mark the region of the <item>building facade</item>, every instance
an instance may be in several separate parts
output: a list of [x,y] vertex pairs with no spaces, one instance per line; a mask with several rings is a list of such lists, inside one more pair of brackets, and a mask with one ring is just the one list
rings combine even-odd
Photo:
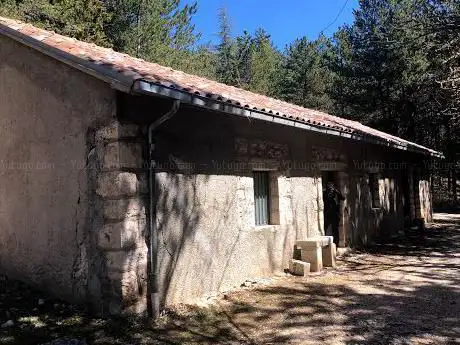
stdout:
[[295,241],[324,234],[323,190],[327,181],[333,181],[345,198],[340,207],[339,247],[361,246],[390,236],[418,218],[430,223],[432,217],[429,172],[425,169],[427,161],[442,154],[350,121],[288,104],[149,63],[0,17],[0,109],[4,142],[0,150],[2,156],[0,214],[0,268],[9,275],[32,283],[70,301],[89,304],[97,313],[144,313],[150,308],[158,310],[166,305],[191,302],[200,297],[231,289],[249,279],[268,276],[284,271],[293,255]]

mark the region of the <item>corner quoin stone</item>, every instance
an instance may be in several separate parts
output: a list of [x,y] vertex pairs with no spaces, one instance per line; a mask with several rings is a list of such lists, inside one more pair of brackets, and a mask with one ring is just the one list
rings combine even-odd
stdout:
[[133,196],[138,192],[139,182],[136,173],[122,172],[104,172],[99,176],[98,181],[96,193],[104,198],[112,198],[124,196]]
[[133,138],[139,136],[139,127],[134,124],[122,124],[116,121],[109,124],[98,129],[96,133],[96,140],[117,140],[121,138]]
[[141,217],[145,215],[145,208],[144,204],[141,199],[135,198],[130,199],[112,200],[104,200],[104,218],[110,220],[123,220],[132,217]]
[[123,168],[134,169],[138,169],[142,168],[144,163],[143,158],[143,152],[141,143],[133,142],[115,142],[105,145],[104,150],[103,165],[104,169],[119,169]]
[[134,218],[130,218],[121,222],[105,224],[98,234],[98,245],[101,249],[118,250],[137,247],[137,243],[142,235],[142,223],[140,219]]

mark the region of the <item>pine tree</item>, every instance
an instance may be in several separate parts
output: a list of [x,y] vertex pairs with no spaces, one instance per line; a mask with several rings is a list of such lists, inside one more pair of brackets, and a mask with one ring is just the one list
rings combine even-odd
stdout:
[[61,34],[71,36],[77,39],[105,46],[111,45],[105,33],[105,25],[110,21],[110,15],[106,10],[104,3],[100,0],[34,0],[12,1],[8,0],[8,2],[0,6],[6,15],[10,15]]
[[236,64],[236,75],[237,77],[236,86],[243,88],[248,88],[251,81],[252,73],[252,67],[251,62],[254,47],[253,43],[253,39],[251,35],[245,30],[242,35],[236,37],[235,44],[235,53],[234,60]]
[[279,83],[279,92],[278,96],[287,101],[303,106],[328,111],[332,106],[328,93],[332,76],[324,58],[328,48],[328,40],[324,37],[320,37],[318,40],[311,42],[305,37],[298,39],[287,48],[284,60]]
[[0,2],[0,16],[12,17],[17,18],[15,17],[20,17],[18,7],[16,0],[2,0],[2,2]]
[[188,4],[181,6],[180,0],[107,0],[107,7],[113,15],[112,21],[108,27],[109,36],[116,49],[141,58],[174,67],[180,60],[182,56],[181,52],[192,48],[199,37],[191,20],[197,9],[197,3]]
[[219,34],[220,42],[217,48],[217,68],[216,72],[217,80],[228,85],[239,85],[238,66],[236,55],[236,46],[231,35],[231,30],[230,21],[228,17],[227,11],[225,8],[221,8],[219,12],[219,27],[220,25]]
[[256,31],[252,44],[251,65],[251,77],[247,88],[254,92],[272,96],[277,92],[276,88],[278,73],[281,66],[281,55],[273,45],[270,39],[270,36],[264,29],[260,28]]
[[333,104],[332,112],[342,117],[355,118],[356,114],[352,105],[355,104],[355,90],[354,83],[349,83],[354,76],[352,60],[353,52],[351,44],[351,29],[347,26],[343,26],[337,30],[333,37],[325,62],[331,72],[332,80],[328,93],[332,100]]

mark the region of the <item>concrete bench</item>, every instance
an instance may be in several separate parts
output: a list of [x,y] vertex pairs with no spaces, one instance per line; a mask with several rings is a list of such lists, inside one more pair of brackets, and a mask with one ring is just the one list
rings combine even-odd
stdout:
[[313,272],[318,272],[322,270],[323,266],[334,267],[336,266],[336,246],[334,242],[332,236],[317,236],[319,237],[309,238],[305,240],[299,241],[296,242],[296,246],[301,252],[301,261],[310,263],[310,270]]

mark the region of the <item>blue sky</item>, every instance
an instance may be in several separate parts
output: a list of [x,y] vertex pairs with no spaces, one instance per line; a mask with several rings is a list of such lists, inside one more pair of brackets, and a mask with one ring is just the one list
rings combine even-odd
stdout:
[[[241,34],[245,30],[253,33],[257,27],[262,27],[270,33],[273,41],[280,48],[284,48],[286,44],[301,36],[306,36],[310,39],[314,39],[335,20],[346,2],[346,5],[342,13],[335,23],[330,26],[324,33],[329,36],[340,26],[345,23],[351,23],[353,19],[353,9],[358,8],[358,0],[312,0],[198,0],[199,8],[194,20],[197,30],[202,33],[201,43],[216,43],[218,28],[218,9],[223,6],[227,8],[231,21],[233,35]],[[192,0],[187,0],[184,2],[192,2]]]

